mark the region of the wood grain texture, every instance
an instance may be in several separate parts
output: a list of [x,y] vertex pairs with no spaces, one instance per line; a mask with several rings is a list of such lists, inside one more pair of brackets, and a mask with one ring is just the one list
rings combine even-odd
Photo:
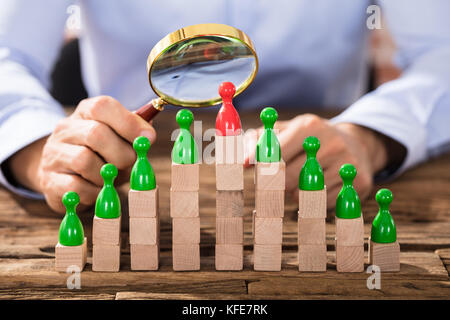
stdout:
[[338,246],[364,246],[364,225],[363,216],[360,217],[355,219],[341,219],[335,216],[336,232],[336,240]]
[[199,217],[195,218],[172,218],[172,244],[200,244],[200,218]]
[[325,219],[321,218],[304,218],[298,217],[298,244],[311,245],[326,245],[326,223]]
[[274,245],[254,244],[254,257],[253,255],[254,262],[254,271],[281,271],[282,249],[282,245]]
[[118,272],[120,268],[120,245],[107,245],[101,244],[99,245],[93,245],[92,266],[92,271],[105,272]]
[[324,190],[314,191],[309,191],[299,190],[299,203],[298,201],[299,208],[299,212],[298,210],[299,217],[306,218],[326,218],[327,214],[327,192],[326,185]]
[[200,270],[200,246],[197,244],[173,244],[172,250],[173,268],[174,271],[193,271]]
[[158,270],[159,266],[159,244],[152,245],[142,244],[130,244],[131,270],[142,271],[146,270],[151,271]]
[[221,271],[239,271],[243,269],[243,244],[215,244],[215,266],[216,270]]
[[121,220],[122,216],[114,219],[106,219],[100,218],[94,215],[93,224],[93,245],[118,245],[120,241],[121,229]]
[[199,217],[199,191],[177,191],[170,189],[170,215],[172,218],[176,218]]
[[244,149],[243,136],[241,135],[223,136],[219,136],[215,135],[215,162],[218,164],[244,164]]
[[361,245],[357,246],[342,246],[338,244],[336,248],[336,268],[338,272],[364,272],[364,246]]
[[241,164],[216,164],[216,190],[243,190],[244,186],[243,165]]
[[216,203],[217,217],[243,217],[244,211],[244,195],[243,191],[221,191],[217,190],[216,193]]
[[327,249],[325,244],[299,244],[298,251],[298,264],[300,272],[325,272],[327,268]]
[[76,265],[80,269],[78,270],[83,270],[87,260],[87,238],[85,238],[83,244],[78,246],[65,246],[58,243],[55,247],[55,269],[60,272],[66,272],[68,267]]
[[216,244],[243,244],[243,218],[239,217],[226,218],[218,217],[216,219]]
[[199,191],[199,164],[180,164],[172,163],[171,172],[171,189],[175,191]]
[[254,244],[282,244],[283,232],[283,218],[265,218],[255,217],[254,224]]
[[269,163],[256,162],[255,167],[255,190],[285,190],[285,184],[286,166],[283,160],[279,162]]
[[128,194],[129,216],[134,218],[149,218],[158,216],[158,209],[159,205],[158,201],[159,197],[159,189],[157,185],[156,189],[146,191],[130,190]]
[[[382,290],[367,290],[366,283],[369,273],[337,273],[335,259],[335,225],[332,219],[326,220],[328,270],[324,273],[298,272],[297,238],[298,231],[297,218],[298,202],[286,196],[282,263],[280,272],[253,272],[252,254],[251,214],[255,207],[254,174],[252,169],[244,171],[244,269],[238,272],[218,272],[215,268],[215,221],[216,211],[215,164],[200,164],[201,257],[201,272],[174,272],[172,266],[170,208],[171,163],[170,152],[172,147],[171,132],[179,127],[174,120],[176,111],[169,108],[160,114],[154,124],[158,132],[158,142],[151,146],[150,157],[160,190],[161,244],[160,267],[158,271],[138,272],[131,270],[130,257],[127,246],[122,247],[120,273],[92,272],[91,253],[82,275],[82,290],[66,290],[67,273],[57,273],[54,267],[54,249],[58,239],[58,231],[62,216],[52,212],[44,202],[22,198],[0,187],[0,299],[112,299],[116,297],[138,294],[145,298],[172,297],[202,299],[206,297],[230,299],[448,299],[449,291],[450,245],[450,153],[440,156],[404,173],[393,181],[377,184],[366,200],[362,199],[366,236],[370,235],[370,225],[379,208],[374,198],[377,190],[382,187],[390,188],[394,194],[391,212],[396,222],[398,240],[401,244],[400,262],[401,272],[382,274]],[[207,110],[197,109],[195,118],[203,120],[203,129],[214,128],[216,113]],[[252,112],[241,112],[240,116],[245,130],[260,127],[260,118]],[[78,213],[84,227],[88,242],[92,242],[92,210]],[[117,186],[122,202],[122,207],[126,212],[129,184]],[[295,112],[284,111],[279,113],[279,120],[288,120],[295,116]],[[128,219],[124,219],[122,231],[124,242],[128,237]]]
[[159,243],[159,216],[154,218],[129,218],[129,240],[130,244],[138,244],[155,245]]
[[396,272],[400,271],[400,246],[398,242],[390,243],[375,243],[369,239],[369,264],[374,265],[380,267],[381,272]]
[[257,217],[279,218],[284,217],[285,205],[284,206],[285,196],[285,190],[255,190],[255,208]]

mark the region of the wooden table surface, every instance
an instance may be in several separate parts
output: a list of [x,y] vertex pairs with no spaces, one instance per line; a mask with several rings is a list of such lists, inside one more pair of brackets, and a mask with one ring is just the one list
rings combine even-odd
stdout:
[[[58,239],[58,232],[61,216],[51,212],[44,202],[23,199],[0,187],[0,299],[235,299],[396,299],[400,298],[417,299],[450,299],[450,154],[444,155],[406,173],[393,182],[382,185],[391,189],[394,194],[392,212],[397,225],[398,239],[401,245],[401,273],[381,275],[381,290],[368,290],[366,283],[369,273],[340,274],[335,271],[333,236],[334,238],[333,212],[329,212],[327,222],[328,269],[327,273],[299,273],[296,266],[297,232],[296,205],[288,196],[286,200],[283,245],[283,263],[281,272],[255,272],[252,268],[251,214],[254,202],[253,169],[245,171],[245,267],[243,272],[217,272],[214,268],[215,218],[215,182],[214,165],[201,164],[200,212],[201,216],[201,272],[173,272],[171,265],[171,229],[169,207],[171,133],[176,127],[174,112],[168,110],[159,115],[155,124],[159,133],[158,141],[151,149],[151,160],[160,188],[161,232],[161,270],[154,272],[130,272],[127,218],[123,219],[121,269],[120,273],[95,273],[91,271],[91,257],[81,275],[81,290],[69,290],[66,286],[67,274],[54,272],[54,247]],[[362,205],[365,221],[366,241],[370,231],[370,224],[377,211],[374,195],[377,188]],[[203,130],[213,127],[216,112],[196,111],[196,120],[203,119]],[[80,214],[90,246],[91,240],[93,210]],[[241,115],[244,128],[259,126],[259,113],[245,113]],[[121,191],[123,214],[127,215],[126,185]],[[290,119],[292,112],[280,113],[280,119]]]

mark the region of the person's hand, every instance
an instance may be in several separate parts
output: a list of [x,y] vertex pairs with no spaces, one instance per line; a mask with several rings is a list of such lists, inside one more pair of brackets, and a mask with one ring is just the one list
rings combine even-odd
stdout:
[[17,182],[36,191],[43,193],[49,206],[55,211],[63,212],[64,208],[61,201],[62,195],[68,191],[76,191],[80,197],[80,204],[86,206],[94,204],[103,183],[100,173],[101,166],[106,163],[113,163],[119,170],[119,176],[116,181],[118,186],[121,182],[129,180],[130,169],[137,158],[131,144],[137,136],[147,136],[152,144],[156,138],[156,132],[150,124],[137,115],[129,111],[112,97],[100,96],[81,101],[73,114],[60,122],[52,134],[46,139],[41,140],[20,151],[10,159],[9,165]]
[[[298,180],[300,171],[306,159],[306,155],[303,150],[303,140],[308,136],[315,136],[321,141],[321,146],[317,154],[317,159],[323,168],[325,183],[327,187],[327,200],[328,208],[334,208],[337,195],[342,185],[338,170],[344,163],[352,163],[356,168],[358,173],[354,185],[361,199],[367,198],[373,185],[373,176],[388,164],[386,137],[369,129],[353,124],[340,124],[334,125],[325,119],[309,114],[304,114],[296,117],[289,121],[276,122],[274,130],[278,130],[277,135],[280,142],[282,157],[286,163],[286,192],[290,193],[294,198],[298,200]],[[247,167],[254,163],[256,140],[264,129],[259,127],[256,134],[246,134],[246,141],[248,156],[244,162]]]

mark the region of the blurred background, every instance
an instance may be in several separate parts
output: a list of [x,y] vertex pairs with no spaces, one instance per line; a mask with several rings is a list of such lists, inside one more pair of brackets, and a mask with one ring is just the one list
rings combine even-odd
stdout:
[[[65,106],[72,106],[77,105],[79,101],[87,97],[87,93],[84,87],[81,74],[78,35],[77,30],[65,29],[65,42],[61,50],[52,72],[52,83],[51,93],[55,99]],[[400,76],[401,72],[394,64],[393,59],[396,49],[395,44],[385,24],[386,23],[382,23],[382,29],[376,29],[371,31],[370,37],[369,66],[369,82],[368,91],[372,91],[385,82],[395,79]]]

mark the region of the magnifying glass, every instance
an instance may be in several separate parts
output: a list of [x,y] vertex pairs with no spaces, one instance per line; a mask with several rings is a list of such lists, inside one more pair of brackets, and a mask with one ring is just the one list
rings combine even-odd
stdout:
[[147,62],[147,69],[150,86],[159,97],[138,109],[136,113],[149,122],[168,104],[184,107],[206,107],[221,103],[221,98],[218,93],[219,86],[223,81],[232,82],[236,88],[236,96],[244,91],[251,83],[256,75],[258,67],[258,59],[250,38],[243,32],[231,26],[220,24],[198,24],[179,29],[160,40],[150,52]]

